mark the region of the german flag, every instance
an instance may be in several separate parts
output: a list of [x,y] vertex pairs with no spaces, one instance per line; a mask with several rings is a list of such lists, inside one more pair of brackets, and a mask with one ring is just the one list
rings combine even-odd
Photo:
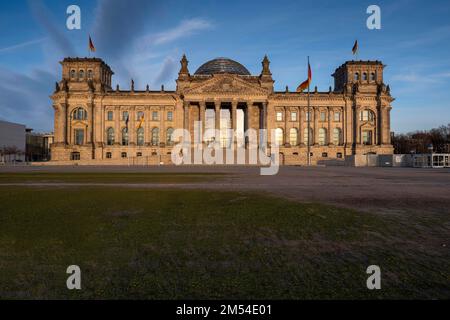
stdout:
[[96,49],[90,36],[89,37],[89,49],[91,52],[95,52],[96,50]]
[[358,42],[356,39],[353,47],[352,50],[353,55],[356,55],[358,52]]
[[312,73],[309,61],[308,63],[308,79],[301,83],[297,88],[297,92],[302,92],[307,89],[310,85],[312,80]]
[[139,120],[138,129],[141,128],[144,122],[144,116],[143,114]]

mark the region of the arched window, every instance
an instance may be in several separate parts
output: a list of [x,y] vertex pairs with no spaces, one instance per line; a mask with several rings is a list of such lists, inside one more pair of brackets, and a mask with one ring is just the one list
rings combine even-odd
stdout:
[[87,78],[90,80],[92,80],[93,76],[93,71],[89,69],[87,73]]
[[280,146],[283,144],[283,129],[279,128],[278,127],[275,131],[275,145]]
[[84,78],[84,70],[80,70],[79,72],[79,76],[80,80],[83,80]]
[[76,120],[86,120],[87,118],[87,113],[85,109],[81,107],[77,107],[73,112],[73,119]]
[[126,146],[126,145],[130,144],[129,143],[128,128],[124,127],[122,130],[122,145]]
[[357,71],[354,75],[354,79],[355,81],[359,81],[359,74]]
[[370,75],[370,79],[371,81],[375,81],[376,79],[376,75],[373,71]]
[[333,131],[333,144],[336,145],[340,145],[341,143],[341,129],[339,128],[334,128]]
[[153,146],[157,146],[159,143],[159,128],[156,127],[152,129],[152,133],[151,142]]
[[143,146],[144,144],[144,128],[140,127],[139,129],[138,127],[137,134],[137,145],[139,146]]
[[367,81],[367,74],[365,71],[362,76],[362,80],[365,81]]
[[114,131],[115,130],[111,127],[107,129],[107,145],[113,145],[115,141]]
[[289,133],[290,143],[291,146],[296,146],[298,143],[298,130],[295,128],[291,128]]
[[319,135],[318,139],[319,145],[323,145],[322,146],[326,144],[327,143],[327,139],[326,134],[327,136],[327,130],[324,128],[320,128],[319,131]]
[[70,78],[72,79],[76,79],[76,71],[72,69],[70,72]]
[[[308,130],[308,128],[304,128],[303,137],[304,144],[308,145],[308,141],[309,141],[309,145],[312,145],[313,139],[313,132],[312,128],[309,129],[309,133]],[[309,140],[308,138],[309,135]]]
[[375,119],[375,115],[373,111],[367,109],[360,111],[360,121],[366,121],[373,122]]
[[173,145],[173,135],[172,137],[174,129],[172,128],[168,128],[166,132],[166,137],[167,145]]

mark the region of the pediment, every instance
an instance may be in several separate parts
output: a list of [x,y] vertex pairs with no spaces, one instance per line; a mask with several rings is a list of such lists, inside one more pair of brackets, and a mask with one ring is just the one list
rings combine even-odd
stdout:
[[220,75],[215,75],[210,79],[207,80],[200,84],[194,86],[190,88],[185,91],[186,94],[232,94],[237,95],[241,94],[266,95],[269,93],[268,90],[257,85],[246,81],[242,79],[235,75],[227,74],[218,74]]

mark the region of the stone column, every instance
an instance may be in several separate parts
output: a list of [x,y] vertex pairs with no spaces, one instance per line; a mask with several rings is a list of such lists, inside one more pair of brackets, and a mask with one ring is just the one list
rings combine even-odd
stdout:
[[68,123],[69,119],[68,115],[67,104],[63,103],[61,104],[60,119],[60,124],[62,124],[61,136],[63,144],[68,144]]
[[288,126],[288,107],[285,106],[284,109],[284,135],[285,135],[284,139],[284,143],[290,145],[290,138],[289,140],[290,134]]
[[232,101],[231,106],[231,127],[233,131],[234,132],[237,128],[237,106],[238,102],[236,101]]
[[313,142],[312,140],[313,145],[317,145],[318,143],[318,125],[319,111],[317,107],[314,107],[313,110],[312,115],[313,113]]
[[329,145],[332,143],[331,139],[332,135],[331,130],[331,120],[332,122],[331,113],[331,108],[329,107],[327,107],[328,119],[327,140],[327,144]]
[[120,123],[120,107],[116,106],[114,111],[115,130],[114,128],[115,136],[115,144],[117,144],[121,145],[122,141]]
[[188,130],[186,131],[190,132],[189,123],[189,102],[185,101],[183,105],[184,117],[183,125],[185,130]]
[[391,107],[389,106],[385,108],[384,111],[383,123],[381,124],[383,133],[383,138],[382,143],[385,144],[391,144],[390,127],[390,115]]
[[199,106],[199,119],[201,122],[201,141],[203,141],[203,136],[205,132],[206,125],[205,120],[206,122],[206,102],[204,101],[200,101]]
[[[215,109],[215,130],[220,130],[220,117],[221,101],[214,101]],[[219,137],[216,137],[216,141],[220,140],[219,139]]]
[[298,117],[298,128],[297,141],[297,145],[300,145],[300,147],[303,143],[303,129],[304,131],[303,124],[303,119],[302,112],[303,114],[303,109],[302,107],[298,107],[297,109]]
[[262,124],[262,129],[264,129],[266,130],[266,134],[262,137],[263,139],[263,141],[261,141],[262,145],[263,148],[266,149],[268,144],[268,137],[270,137],[270,133],[268,132],[267,131],[267,102],[263,102],[262,105],[262,115],[263,119]]
[[165,108],[166,107],[162,106],[160,108],[160,129],[160,144],[163,143],[166,145],[166,137],[165,118]]

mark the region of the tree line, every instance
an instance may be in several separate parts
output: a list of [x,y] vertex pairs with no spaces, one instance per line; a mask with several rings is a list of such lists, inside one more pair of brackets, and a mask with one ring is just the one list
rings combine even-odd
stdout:
[[398,154],[423,153],[430,153],[432,147],[434,153],[450,153],[450,123],[427,131],[416,131],[404,134],[392,135],[392,143],[394,147],[394,153]]

